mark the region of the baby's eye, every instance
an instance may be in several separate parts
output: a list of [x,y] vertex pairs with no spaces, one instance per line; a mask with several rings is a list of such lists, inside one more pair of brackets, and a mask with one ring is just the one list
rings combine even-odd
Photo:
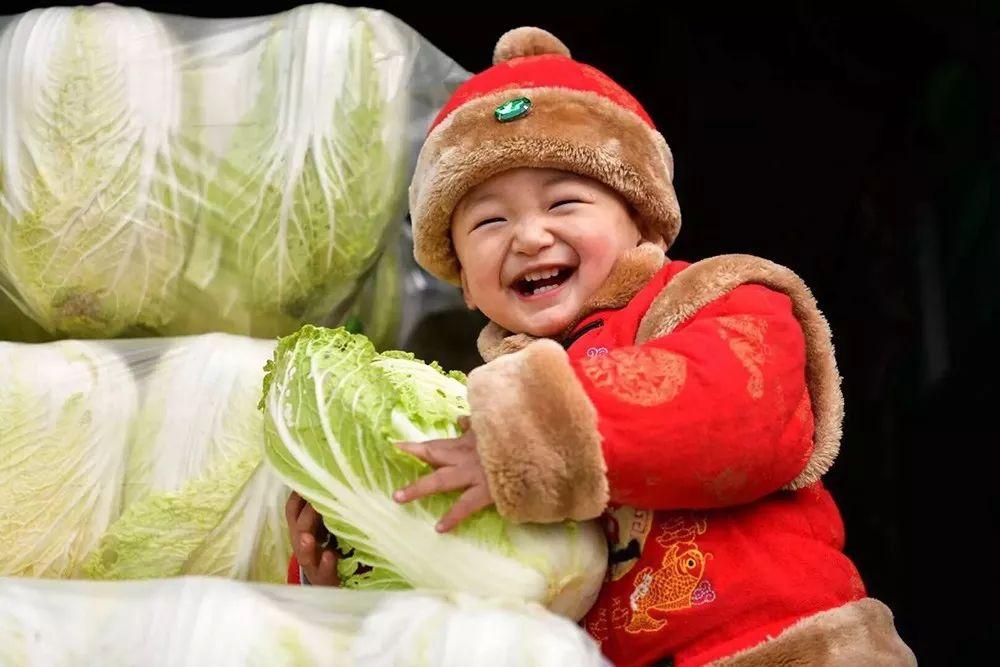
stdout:
[[498,218],[493,218],[487,219],[475,224],[473,228],[474,230],[486,225],[497,222],[502,222],[506,219],[497,217]]
[[583,201],[579,199],[569,198],[571,199],[563,199],[556,202],[551,205],[549,211],[559,207],[571,204],[579,203],[583,203]]

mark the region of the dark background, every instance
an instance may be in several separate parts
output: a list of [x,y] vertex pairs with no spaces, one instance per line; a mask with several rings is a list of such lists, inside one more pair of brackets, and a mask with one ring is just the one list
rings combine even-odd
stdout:
[[[395,14],[472,72],[488,67],[495,39],[517,25],[539,25],[563,39],[577,58],[603,70],[640,98],[673,149],[684,225],[671,256],[691,261],[727,251],[757,254],[793,268],[811,286],[832,327],[846,396],[845,434],[841,456],[827,479],[847,523],[847,554],[857,563],[871,593],[893,608],[899,630],[923,664],[984,663],[992,653],[986,641],[1000,630],[996,601],[997,432],[1000,331],[1000,219],[998,215],[1000,3],[870,4],[854,9],[838,4],[834,14],[802,2],[727,4],[685,2],[657,9],[644,2],[560,3],[497,1],[455,6],[430,2],[372,2],[367,3]],[[230,8],[205,2],[136,2],[154,11],[203,16],[245,16],[282,11],[299,2],[247,3]],[[32,3],[7,4],[3,13],[23,12]]]

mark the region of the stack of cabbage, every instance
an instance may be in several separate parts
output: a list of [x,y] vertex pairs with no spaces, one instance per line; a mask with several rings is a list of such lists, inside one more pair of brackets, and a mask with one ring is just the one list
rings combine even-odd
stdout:
[[402,506],[391,499],[392,492],[429,471],[428,465],[395,447],[393,443],[456,436],[458,417],[468,412],[464,377],[400,352],[377,353],[366,336],[308,326],[277,343],[225,334],[159,339],[65,341],[43,344],[0,343],[0,521],[0,574],[63,578],[134,579],[196,574],[275,582],[283,581],[290,553],[282,508],[291,486],[316,507],[348,556],[338,563],[345,587],[361,589],[423,588],[532,600],[573,618],[581,618],[592,603],[603,577],[607,557],[603,538],[594,523],[508,524],[492,509],[481,511],[446,535],[433,528],[458,495],[445,493]]
[[[0,662],[57,665],[73,656],[112,662],[120,657],[103,652],[111,637],[132,636],[137,645],[120,644],[122,664],[153,664],[141,658],[160,645],[173,647],[181,663],[245,664],[262,655],[264,664],[284,664],[292,654],[303,664],[459,664],[477,654],[498,664],[598,664],[599,655],[582,631],[552,613],[578,620],[590,608],[603,579],[607,555],[602,535],[594,523],[508,524],[492,509],[480,511],[450,534],[438,534],[433,527],[457,496],[449,493],[401,506],[391,499],[392,492],[430,470],[426,464],[394,447],[394,442],[457,436],[456,420],[468,410],[464,377],[400,352],[378,353],[366,336],[308,326],[277,343],[226,334],[160,339],[55,342],[44,344],[0,343],[0,587]],[[316,506],[347,556],[338,564],[345,589],[280,592],[226,580],[281,582],[291,553],[282,510],[291,486]],[[160,581],[146,585],[124,582],[48,582],[2,578],[12,576]],[[185,575],[216,575],[194,585]]]
[[102,6],[35,10],[0,22],[0,302],[0,340],[35,340],[39,329],[50,338],[95,338],[225,332],[265,337],[289,334],[305,323],[338,324],[353,316],[380,345],[392,344],[399,320],[398,242],[407,180],[417,145],[434,112],[466,73],[404,24],[383,12],[312,4],[270,17],[221,21],[160,16],[135,8]]
[[[431,116],[467,74],[402,23],[381,12],[312,4],[272,17],[219,21],[168,17],[106,4],[95,7],[35,10],[0,23],[0,664],[497,664],[601,664],[596,646],[573,623],[591,606],[604,574],[607,549],[595,524],[513,525],[488,508],[445,536],[432,528],[456,494],[398,505],[390,493],[430,469],[393,446],[396,441],[456,436],[456,420],[467,411],[464,378],[399,352],[377,353],[393,343],[400,324],[401,221],[408,173]],[[292,487],[315,505],[347,554],[339,563],[345,590],[273,587],[284,579],[291,551],[282,509]],[[314,326],[346,323],[367,336]]]
[[0,343],[0,465],[0,576],[140,578],[201,574],[274,582],[283,581],[290,551],[282,508],[289,491],[263,463],[262,416],[257,408],[264,365],[275,343],[224,334],[210,334],[196,337],[118,341],[62,341],[45,344]]

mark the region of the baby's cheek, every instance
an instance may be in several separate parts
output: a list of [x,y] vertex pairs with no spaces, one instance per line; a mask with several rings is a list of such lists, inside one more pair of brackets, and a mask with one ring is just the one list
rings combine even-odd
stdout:
[[588,262],[581,265],[581,273],[579,287],[585,293],[580,296],[585,300],[604,284],[610,274],[616,257],[610,252],[605,252],[598,257],[594,257]]
[[470,294],[477,303],[486,304],[495,302],[504,297],[503,290],[498,284],[498,269],[494,269],[484,263],[472,268],[468,269],[466,273]]

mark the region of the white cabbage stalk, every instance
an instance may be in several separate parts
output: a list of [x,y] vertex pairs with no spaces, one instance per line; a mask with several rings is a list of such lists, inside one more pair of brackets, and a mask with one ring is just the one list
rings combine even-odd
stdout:
[[66,667],[82,664],[155,667],[186,665],[233,667],[295,664],[301,667],[547,667],[554,665],[601,667],[608,665],[595,644],[578,626],[537,606],[426,592],[384,593],[240,583],[216,578],[189,577],[145,582],[55,582],[0,578],[0,664],[30,667]]
[[450,533],[439,534],[434,527],[459,494],[440,494],[401,506],[392,499],[393,492],[431,470],[427,464],[395,447],[393,443],[457,436],[457,418],[468,411],[464,378],[395,351],[378,355],[365,336],[308,326],[280,342],[265,382],[264,405],[267,429],[267,459],[284,480],[317,509],[347,555],[337,563],[345,587],[371,589],[427,588],[538,602],[573,619],[580,619],[592,605],[603,579],[607,556],[605,539],[595,523],[515,524],[503,520],[493,507],[475,514]]
[[[402,221],[406,171],[411,151],[408,130],[409,98],[405,85],[410,79],[415,48],[395,19],[383,13],[318,4],[300,7],[268,19],[267,23],[247,25],[200,45],[185,70],[199,99],[202,129],[195,142],[210,152],[204,159],[208,175],[193,253],[185,273],[187,281],[206,294],[214,316],[227,320],[226,329],[248,330],[261,337],[283,334],[303,321],[328,321],[345,315],[339,310],[359,288],[359,281],[377,259],[391,225]],[[224,70],[216,65],[222,52],[230,59]]]
[[118,355],[97,343],[66,341],[40,345],[0,343],[0,576],[15,575],[58,578],[75,576],[111,522],[118,516],[130,425],[137,411],[138,395],[130,371]]
[[275,347],[275,342],[221,334],[172,339],[144,381],[142,406],[136,424],[126,472],[124,513],[110,529],[86,570],[94,578],[144,578],[197,574],[283,582],[290,553],[282,509],[290,491],[263,462],[263,418],[257,407],[265,364]]
[[180,120],[180,76],[172,40],[156,15],[140,9],[104,5],[93,8],[55,8],[31,11],[12,20],[0,40],[0,152],[3,166],[0,187],[0,280],[23,310],[50,332],[73,337],[110,337],[134,327],[156,327],[168,321],[175,310],[177,288],[189,245],[192,211],[185,211],[185,180],[176,167],[172,151]]
[[225,334],[208,334],[164,340],[160,347],[164,348],[152,369],[142,380],[144,390],[134,443],[130,451],[125,493],[126,503],[130,505],[154,492],[177,491],[186,483],[228,460],[262,452],[261,439],[263,421],[257,409],[265,365],[275,350],[275,342]]

